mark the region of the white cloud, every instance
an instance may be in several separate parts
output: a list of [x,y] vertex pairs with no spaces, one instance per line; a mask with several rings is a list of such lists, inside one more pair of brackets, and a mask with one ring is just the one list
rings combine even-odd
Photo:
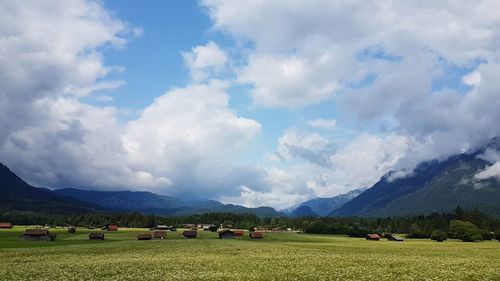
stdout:
[[500,162],[496,162],[496,163],[488,167],[482,171],[478,173],[474,176],[474,179],[481,180],[483,180],[491,178],[496,178],[500,180]]
[[193,48],[191,52],[185,52],[182,54],[186,65],[189,69],[191,74],[191,78],[195,81],[199,81],[204,80],[211,76],[215,75],[221,72],[224,68],[228,62],[228,58],[226,54],[217,44],[211,41],[204,45],[200,45]]
[[310,126],[318,128],[327,129],[335,129],[337,124],[337,121],[334,119],[330,119],[316,118],[318,119],[309,120],[308,122]]

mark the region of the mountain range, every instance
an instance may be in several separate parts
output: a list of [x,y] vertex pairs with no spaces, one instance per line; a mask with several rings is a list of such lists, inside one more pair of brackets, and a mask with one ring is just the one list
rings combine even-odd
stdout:
[[458,206],[467,209],[477,208],[491,215],[500,216],[500,180],[497,176],[485,179],[479,179],[476,175],[492,164],[481,157],[487,152],[496,154],[500,153],[500,138],[495,138],[489,144],[474,151],[452,156],[442,161],[435,160],[422,163],[406,176],[398,177],[398,171],[392,171],[383,176],[376,184],[331,213],[330,216],[364,216],[375,217],[398,216],[422,214],[428,214],[434,212],[450,212]]
[[381,217],[426,214],[437,212],[451,212],[458,206],[467,209],[477,208],[491,215],[500,216],[500,177],[478,178],[476,175],[492,165],[482,156],[486,153],[500,156],[500,138],[494,138],[490,143],[474,151],[455,155],[440,161],[434,160],[421,163],[412,171],[390,171],[370,188],[354,190],[344,194],[329,198],[318,198],[306,201],[286,210],[279,212],[270,207],[249,208],[237,205],[223,203],[213,200],[190,201],[143,191],[102,191],[84,190],[69,188],[53,190],[31,186],[16,175],[0,162],[0,211],[18,211],[47,212],[63,214],[73,214],[95,212],[127,212],[134,211],[151,214],[175,216],[214,212],[250,213],[263,217],[280,217],[285,216],[298,217],[343,216]]
[[249,208],[242,206],[230,204],[223,204],[215,200],[193,201],[187,201],[172,197],[165,196],[149,192],[115,191],[104,191],[84,190],[71,188],[51,190],[46,188],[33,187],[17,176],[4,165],[0,163],[0,193],[1,201],[0,210],[13,211],[26,211],[65,214],[75,214],[95,212],[127,212],[134,211],[151,214],[176,216],[215,212],[250,213],[263,217],[280,217],[285,215],[270,207]]

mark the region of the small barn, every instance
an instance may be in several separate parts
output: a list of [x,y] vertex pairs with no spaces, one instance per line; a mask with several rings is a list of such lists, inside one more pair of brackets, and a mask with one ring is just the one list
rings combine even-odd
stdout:
[[72,234],[76,233],[76,227],[74,226],[68,226],[67,231],[68,229],[68,233]]
[[137,240],[151,240],[152,238],[152,234],[148,232],[144,233],[141,233],[137,234]]
[[244,234],[244,230],[240,229],[234,229],[233,231],[236,238],[240,238],[243,237]]
[[401,242],[405,241],[403,239],[392,234],[388,234],[387,237],[388,240],[391,241]]
[[197,231],[195,230],[185,230],[183,233],[184,238],[196,238],[197,236]]
[[230,239],[235,238],[235,232],[228,229],[223,229],[218,232],[219,238],[220,239]]
[[107,228],[108,231],[118,231],[118,227],[119,226],[115,225],[111,224],[113,225],[108,225]]
[[104,232],[90,232],[88,236],[88,239],[91,240],[104,240],[104,236],[105,236]]
[[381,237],[377,234],[367,234],[365,238],[367,239],[365,240],[379,241]]
[[26,229],[24,233],[20,236],[21,239],[27,241],[54,241],[56,237],[56,234],[54,234],[50,233],[48,229]]
[[167,232],[164,230],[156,230],[154,231],[153,232],[153,239],[165,239],[167,236]]
[[260,239],[264,238],[264,236],[263,232],[259,232],[255,231],[254,232],[250,232],[249,237],[252,239]]
[[0,229],[10,229],[14,226],[11,223],[7,222],[0,222]]

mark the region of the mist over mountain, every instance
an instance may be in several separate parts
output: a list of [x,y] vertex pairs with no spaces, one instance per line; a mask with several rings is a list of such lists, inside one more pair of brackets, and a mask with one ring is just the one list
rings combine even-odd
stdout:
[[476,208],[493,215],[500,216],[500,174],[495,174],[494,170],[500,151],[500,142],[499,138],[494,138],[490,143],[474,151],[452,156],[442,161],[433,160],[422,163],[415,168],[411,173],[400,171],[392,171],[383,176],[376,184],[338,209],[332,212],[330,216],[368,216],[372,217],[399,216],[417,214],[428,214],[434,212],[449,212],[458,206],[468,209]]

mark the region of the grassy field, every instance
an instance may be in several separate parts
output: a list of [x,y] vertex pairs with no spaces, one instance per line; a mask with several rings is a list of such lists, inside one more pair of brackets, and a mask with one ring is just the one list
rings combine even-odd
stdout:
[[50,230],[59,234],[55,242],[25,242],[18,239],[24,228],[16,227],[10,230],[0,230],[0,280],[190,280],[500,280],[500,243],[496,241],[477,243],[466,243],[455,241],[439,243],[428,240],[407,240],[403,242],[377,241],[367,241],[363,239],[324,235],[310,235],[291,233],[266,233],[264,240],[252,241],[246,235],[243,239],[219,240],[216,233],[199,231],[199,239],[181,239],[181,231],[168,234],[168,240],[136,241],[134,235],[142,229],[121,229],[117,232],[106,233],[106,241],[87,241],[87,229],[79,229],[76,234],[70,235],[64,229]]

